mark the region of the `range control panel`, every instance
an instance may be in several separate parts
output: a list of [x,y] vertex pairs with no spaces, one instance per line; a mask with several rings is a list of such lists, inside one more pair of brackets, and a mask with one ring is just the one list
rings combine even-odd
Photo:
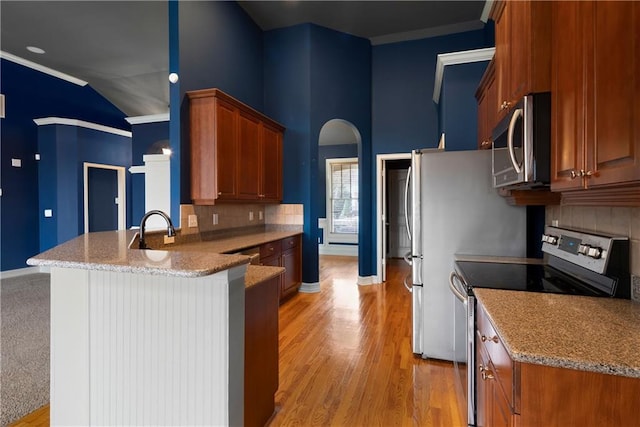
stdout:
[[600,274],[605,274],[610,259],[616,255],[616,247],[620,246],[615,242],[626,242],[628,246],[628,237],[618,237],[595,234],[588,232],[566,229],[546,225],[544,234],[542,236],[542,251]]

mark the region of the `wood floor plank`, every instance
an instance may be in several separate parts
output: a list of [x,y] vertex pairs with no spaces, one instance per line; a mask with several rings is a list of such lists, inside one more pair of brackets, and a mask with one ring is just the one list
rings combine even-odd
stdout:
[[[387,283],[364,286],[357,286],[357,258],[349,257],[322,256],[320,262],[320,293],[296,295],[280,307],[280,380],[276,400],[277,412],[271,420],[270,427],[291,426],[347,426],[351,427],[382,426],[465,427],[459,403],[461,390],[456,386],[452,364],[448,362],[421,359],[411,353],[411,296],[401,283],[409,267],[401,260],[393,260],[388,264]],[[49,405],[13,424],[20,427],[49,426]]]

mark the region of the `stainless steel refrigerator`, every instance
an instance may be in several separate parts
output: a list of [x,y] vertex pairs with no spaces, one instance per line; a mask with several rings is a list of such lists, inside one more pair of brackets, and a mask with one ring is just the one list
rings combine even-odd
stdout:
[[[411,254],[404,257],[412,264],[411,282],[407,287],[412,292],[413,328],[412,346],[413,352],[423,357],[447,360],[465,360],[466,354],[454,355],[454,297],[448,287],[449,275],[453,270],[455,254],[524,257],[526,252],[526,208],[508,205],[492,186],[491,173],[491,150],[457,151],[449,152],[438,150],[414,150],[406,194],[407,211],[411,242]],[[467,321],[464,317],[455,321]]]

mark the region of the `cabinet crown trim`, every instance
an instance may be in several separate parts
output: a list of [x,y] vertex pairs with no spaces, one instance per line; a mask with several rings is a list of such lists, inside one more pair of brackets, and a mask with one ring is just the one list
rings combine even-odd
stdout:
[[444,67],[448,65],[453,65],[470,63],[484,61],[488,61],[493,58],[495,51],[495,47],[447,53],[437,55],[434,89],[433,96],[433,100],[437,105],[439,102],[443,77],[444,73]]
[[280,131],[284,131],[286,128],[281,124],[260,112],[238,100],[230,95],[217,88],[210,88],[206,89],[203,89],[186,92],[186,96],[191,100],[199,98],[215,97],[223,100],[231,104],[237,108],[258,117],[259,119]]

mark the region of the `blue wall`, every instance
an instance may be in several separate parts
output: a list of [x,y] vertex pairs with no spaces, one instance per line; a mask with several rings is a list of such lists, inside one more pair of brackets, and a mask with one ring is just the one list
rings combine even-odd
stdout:
[[[131,161],[132,165],[137,166],[144,165],[143,156],[146,154],[160,154],[150,152],[151,146],[157,142],[169,139],[169,121],[149,123],[132,125],[132,154]],[[131,174],[131,225],[139,225],[145,212],[145,179],[144,174]]]
[[361,136],[365,154],[370,152],[370,106],[371,102],[370,59],[370,43],[366,40],[309,24],[266,32],[264,37],[265,55],[265,113],[283,124],[287,129],[284,136],[284,203],[304,203],[303,270],[303,281],[307,283],[318,282],[318,216],[325,216],[318,200],[319,188],[318,141],[320,130],[327,121],[338,118],[348,121],[357,128]]
[[[38,128],[38,145],[41,156],[38,179],[40,251],[43,251],[84,233],[84,189],[83,166],[84,162],[127,167],[131,167],[131,138],[80,127],[65,125],[45,125]],[[127,202],[130,207],[131,199],[130,175],[127,171]],[[44,209],[52,209],[54,216],[45,218]],[[131,224],[129,209],[127,209],[126,226]]]
[[[124,119],[125,115],[89,86],[82,87],[2,59],[0,63],[0,86],[6,102],[6,118],[1,119],[0,142],[0,170],[3,195],[0,199],[0,271],[26,267],[25,260],[39,252],[39,221],[38,180],[38,162],[33,158],[38,149],[38,127],[32,119],[52,116],[79,119],[127,130],[129,126]],[[18,158],[22,160],[22,168],[11,167],[11,158]]]
[[477,149],[477,101],[475,97],[475,92],[489,61],[483,61],[474,63],[445,66],[439,106],[440,127],[439,134],[445,133],[446,151],[470,150]]

